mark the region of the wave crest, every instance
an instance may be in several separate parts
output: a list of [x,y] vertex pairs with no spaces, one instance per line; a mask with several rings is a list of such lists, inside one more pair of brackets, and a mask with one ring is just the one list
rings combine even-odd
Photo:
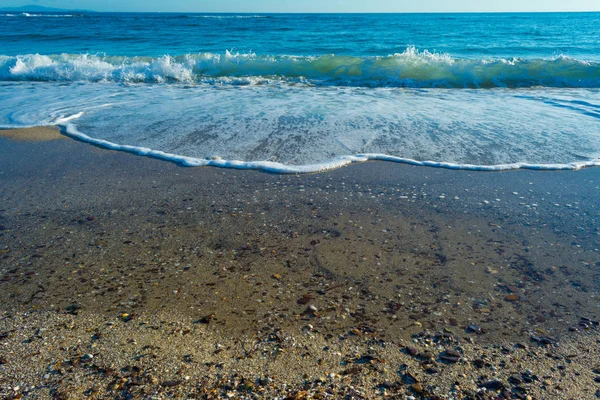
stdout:
[[462,59],[409,47],[402,53],[387,56],[367,57],[326,55],[316,56],[281,56],[226,52],[222,54],[208,53],[189,54],[175,57],[166,55],[159,58],[106,56],[82,54],[0,56],[0,81],[99,81],[133,83],[195,82],[233,84],[257,84],[275,80],[290,83],[302,83],[315,85],[384,87],[460,88],[527,87],[560,87],[593,88],[600,87],[600,63],[572,58],[563,55],[546,59]]

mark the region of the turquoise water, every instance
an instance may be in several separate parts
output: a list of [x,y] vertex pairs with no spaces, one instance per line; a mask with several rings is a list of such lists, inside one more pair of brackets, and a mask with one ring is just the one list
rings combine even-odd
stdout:
[[158,57],[168,54],[179,55],[207,52],[221,54],[227,51],[265,55],[289,55],[312,56],[326,54],[358,56],[383,56],[402,52],[409,46],[462,58],[501,57],[547,58],[563,54],[571,57],[592,60],[600,60],[600,45],[597,29],[600,24],[600,13],[482,14],[247,14],[114,14],[108,13],[86,14],[16,14],[0,13],[0,54],[13,55],[32,53],[49,54],[72,53],[106,54],[112,56],[135,56]]
[[541,168],[575,168],[597,164],[600,153],[600,44],[597,33],[600,13],[500,14],[176,14],[46,14],[0,13],[0,125],[7,127],[60,123],[72,135],[117,149],[158,156],[191,165],[211,165],[265,168],[283,172],[304,172],[337,167],[352,162],[375,158],[472,169]]

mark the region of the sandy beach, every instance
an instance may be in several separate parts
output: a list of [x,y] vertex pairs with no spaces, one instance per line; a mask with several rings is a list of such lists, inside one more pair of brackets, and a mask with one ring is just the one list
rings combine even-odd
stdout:
[[172,163],[96,148],[64,137],[52,128],[38,129],[0,132],[0,396],[4,398],[293,398],[410,398],[449,399],[472,398],[589,399],[600,395],[598,268],[600,264],[600,168],[566,172],[518,171],[495,173],[444,170],[381,162],[358,164],[325,173],[305,175],[275,175],[253,171],[179,167]]

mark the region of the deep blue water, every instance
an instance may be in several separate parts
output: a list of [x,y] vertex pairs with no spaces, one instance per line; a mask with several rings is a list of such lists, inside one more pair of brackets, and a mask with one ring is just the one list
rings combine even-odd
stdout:
[[600,13],[512,13],[490,14],[205,14],[117,14],[113,13],[81,14],[63,17],[58,14],[34,14],[40,17],[0,13],[0,54],[9,55],[27,54],[98,53],[116,56],[147,56],[178,55],[203,52],[223,53],[227,50],[244,53],[253,52],[260,55],[317,55],[328,54],[362,56],[383,56],[403,52],[409,45],[421,50],[436,51],[458,57],[526,57],[530,58],[555,56],[561,54],[583,59],[600,60],[600,43],[598,31],[600,24]]
[[0,13],[0,127],[57,124],[86,140],[105,140],[99,145],[146,154],[158,151],[169,153],[163,157],[192,165],[249,166],[287,172],[320,170],[370,158],[409,159],[460,168],[481,169],[532,168],[577,168],[600,163],[600,13],[476,14],[58,14]]

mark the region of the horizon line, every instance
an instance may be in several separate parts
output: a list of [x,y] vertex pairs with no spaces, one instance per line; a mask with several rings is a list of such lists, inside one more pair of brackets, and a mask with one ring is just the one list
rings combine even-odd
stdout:
[[[288,14],[381,14],[499,14],[503,13],[526,14],[561,13],[600,13],[600,10],[559,10],[537,11],[512,11],[508,10],[500,11],[342,11],[338,12],[328,11],[309,11],[305,12],[299,11],[290,11],[286,12],[280,11],[113,11],[99,11],[87,9],[70,9],[56,8],[61,11],[45,11],[41,10],[35,12],[73,12],[112,13],[144,13],[151,14],[162,13],[166,14],[183,13],[220,14],[279,14],[283,15]],[[4,9],[19,8],[25,8],[28,6],[9,6],[7,7],[0,7],[0,10]]]

